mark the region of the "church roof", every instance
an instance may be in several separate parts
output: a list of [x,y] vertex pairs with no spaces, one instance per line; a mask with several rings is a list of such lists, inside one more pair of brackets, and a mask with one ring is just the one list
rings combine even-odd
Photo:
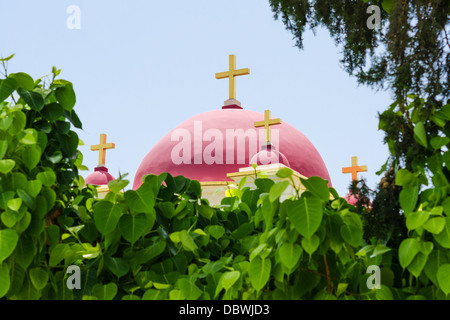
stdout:
[[[198,114],[185,121],[164,136],[145,156],[136,172],[133,189],[137,189],[142,183],[143,176],[149,174],[157,175],[164,172],[169,172],[172,176],[182,175],[188,178],[202,182],[211,181],[233,181],[226,177],[228,173],[237,172],[239,168],[251,166],[250,161],[254,155],[258,153],[265,142],[265,129],[255,128],[254,124],[265,117],[262,113],[244,109],[236,106],[226,106],[221,109]],[[272,143],[281,154],[285,156],[287,162],[292,169],[307,177],[312,176],[319,176],[327,180],[331,186],[330,176],[323,160],[318,151],[303,133],[284,121],[272,129]]]
[[96,185],[100,186],[107,185],[109,181],[114,180],[116,179],[109,173],[107,168],[102,166],[99,166],[94,169],[95,171],[88,175],[85,180],[85,184]]

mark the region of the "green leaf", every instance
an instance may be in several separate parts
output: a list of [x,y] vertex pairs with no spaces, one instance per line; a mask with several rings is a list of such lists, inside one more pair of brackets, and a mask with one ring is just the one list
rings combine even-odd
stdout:
[[440,289],[447,295],[450,293],[450,264],[444,264],[439,267],[439,268],[437,272],[437,280],[439,284]]
[[240,276],[240,272],[238,271],[232,271],[228,272],[225,272],[222,277],[222,285],[225,290],[227,290],[231,288],[236,282],[239,278]]
[[301,179],[302,184],[306,187],[305,188],[321,199],[325,201],[328,201],[330,196],[330,192],[328,186],[328,182],[322,178],[317,176],[313,176],[306,179]]
[[42,185],[49,187],[51,187],[55,184],[56,180],[56,176],[53,170],[49,169],[48,170],[41,172],[38,173],[36,177],[40,182],[41,180]]
[[136,261],[140,264],[144,264],[157,257],[164,252],[164,251],[166,247],[166,243],[164,240],[160,240],[140,251],[136,252]]
[[33,285],[37,290],[42,290],[47,284],[49,279],[49,275],[47,271],[41,268],[34,268],[30,270],[30,278]]
[[157,206],[162,212],[165,217],[169,219],[173,218],[175,215],[175,210],[174,203],[170,202],[159,202]]
[[24,270],[28,270],[27,269],[35,257],[36,251],[36,243],[34,238],[32,237],[21,236],[17,244],[16,249],[14,254],[15,254],[16,261]]
[[447,249],[450,249],[450,217],[446,217],[446,222],[444,227],[442,231],[438,234],[433,234],[434,239],[443,247]]
[[242,239],[247,236],[251,234],[254,230],[254,227],[252,223],[244,222],[246,223],[241,224],[237,229],[232,232],[232,236],[236,238],[237,239]]
[[118,223],[121,216],[122,212],[121,208],[117,205],[115,205],[108,201],[104,200],[97,203],[94,207],[94,218],[95,224],[99,232],[103,235],[105,235],[113,231],[116,227]]
[[397,173],[395,179],[395,184],[397,185],[406,187],[410,186],[414,186],[417,180],[417,178],[414,174],[410,172],[406,169],[400,169]]
[[196,207],[200,215],[204,217],[209,220],[211,220],[214,215],[214,209],[207,205],[203,204],[199,205],[196,205]]
[[418,240],[414,238],[409,238],[402,241],[399,247],[399,262],[403,269],[407,268],[419,252]]
[[62,87],[58,87],[55,91],[55,96],[58,101],[65,110],[70,111],[72,110],[75,105],[76,101],[76,97],[75,93],[71,84],[68,84]]
[[271,186],[269,193],[269,198],[271,202],[278,200],[278,199],[283,193],[289,185],[290,184],[289,181],[280,181]]
[[52,103],[45,105],[41,113],[44,118],[52,122],[53,122],[59,119],[63,114],[63,108],[57,103]]
[[41,149],[39,146],[35,145],[29,145],[31,146],[27,146],[23,149],[21,158],[25,165],[29,170],[31,170],[35,168],[39,162],[41,157]]
[[285,266],[289,269],[292,269],[296,265],[300,258],[302,254],[302,248],[300,245],[286,242],[287,243],[283,243],[279,249],[279,253],[280,259],[284,266]]
[[316,251],[319,246],[320,242],[320,238],[316,235],[314,235],[310,238],[303,238],[301,242],[303,249],[310,255],[311,255]]
[[430,141],[430,145],[432,146],[434,150],[437,150],[441,148],[445,145],[449,143],[450,142],[450,138],[446,137],[434,136]]
[[118,291],[118,286],[114,283],[111,282],[105,285],[104,285],[100,283],[96,284],[92,289],[92,295],[96,297],[100,300],[113,300],[113,299],[116,295]]
[[10,288],[11,282],[9,271],[9,268],[7,263],[0,263],[0,299],[7,294]]
[[414,138],[416,141],[417,142],[424,147],[427,148],[428,144],[427,143],[427,139],[425,127],[423,122],[419,121],[420,122],[417,122],[414,128]]
[[431,233],[435,234],[439,234],[444,229],[446,222],[444,217],[435,217],[430,219],[423,225],[424,229]]
[[422,226],[428,219],[430,215],[429,212],[425,211],[414,211],[416,212],[409,213],[406,217],[406,225],[409,230],[413,230],[418,228]]
[[7,151],[8,147],[8,142],[5,140],[0,140],[0,161],[4,157]]
[[377,289],[375,293],[376,299],[379,300],[393,300],[393,295],[390,289],[386,285],[382,284],[380,289]]
[[168,291],[169,290],[162,290],[150,289],[146,291],[142,297],[142,300],[163,300],[167,299]]
[[295,229],[302,235],[307,238],[310,238],[319,227],[322,220],[323,213],[322,202],[318,199],[303,197],[303,196],[298,200],[292,201],[288,206],[288,216]]
[[205,228],[205,231],[208,233],[217,240],[221,238],[225,233],[225,228],[219,225],[210,225]]
[[197,251],[198,247],[192,238],[186,230],[181,230],[179,234],[182,245],[185,250],[190,251],[195,253]]
[[11,159],[3,159],[5,160],[0,160],[0,171],[1,173],[6,174],[12,170],[15,166],[15,161]]
[[0,102],[4,101],[7,98],[18,88],[18,83],[15,79],[11,78],[8,78],[0,80]]
[[354,247],[358,247],[361,241],[363,236],[363,232],[362,229],[355,224],[351,223],[343,223],[345,224],[340,227],[340,233],[343,239],[352,246]]
[[13,122],[13,118],[9,117],[5,118],[0,119],[0,130],[7,131]]
[[439,286],[439,284],[437,278],[437,273],[439,266],[450,262],[446,252],[445,251],[447,250],[435,250],[429,255],[427,263],[424,269],[425,273],[432,282],[437,286]]
[[147,218],[145,213],[135,215],[125,214],[120,218],[118,225],[120,232],[125,240],[129,241],[133,245],[145,232],[147,228]]
[[419,277],[422,271],[426,264],[428,256],[419,251],[411,263],[407,267],[411,274],[417,278]]
[[12,78],[16,80],[18,84],[18,87],[20,87],[26,90],[30,90],[30,91],[34,89],[34,82],[33,78],[29,75],[25,73],[21,72],[17,73],[13,73],[8,76],[8,78]]
[[118,180],[111,180],[108,184],[108,188],[113,192],[118,193],[122,190],[129,184],[129,180],[120,180],[116,179]]
[[14,199],[8,200],[7,204],[8,208],[12,210],[17,212],[21,206],[22,204],[22,199],[20,198],[16,198]]
[[13,117],[13,121],[9,129],[9,133],[14,135],[18,133],[24,129],[26,124],[27,119],[25,113],[21,111],[17,111],[12,113]]
[[382,7],[389,15],[392,11],[393,5],[394,4],[394,0],[383,0],[382,3]]
[[153,187],[150,181],[146,180],[136,191],[132,190],[129,190],[124,193],[126,203],[129,205],[130,209],[136,212],[153,213],[154,211],[155,199],[155,195],[153,191]]
[[379,256],[383,254],[392,250],[392,249],[387,247],[387,246],[381,244],[377,244],[377,245],[373,251],[371,256],[370,256],[371,258]]
[[287,167],[283,167],[277,171],[276,176],[283,179],[291,177],[293,173],[293,170]]
[[187,300],[196,300],[202,295],[203,291],[198,288],[194,283],[186,279],[180,279],[180,280],[176,282],[183,295]]
[[50,253],[49,263],[50,267],[56,267],[65,257],[66,252],[70,249],[68,245],[63,243],[59,243],[54,246]]
[[34,110],[36,111],[40,111],[43,109],[44,105],[44,100],[42,96],[38,93],[33,91],[29,91],[18,87],[17,91],[22,99]]
[[400,205],[405,212],[406,214],[411,212],[415,209],[417,202],[418,198],[419,188],[418,186],[414,186],[412,187],[406,187],[401,190],[399,197]]
[[271,271],[271,263],[270,259],[261,259],[258,255],[250,262],[249,269],[249,275],[250,281],[255,290],[260,291],[267,283],[270,277]]
[[15,230],[11,229],[2,229],[4,230],[0,230],[0,263],[1,263],[7,258],[8,258],[15,249],[19,238],[17,233]]
[[125,275],[129,272],[130,268],[126,261],[124,259],[107,256],[105,256],[104,260],[106,265],[111,272],[119,278]]
[[14,54],[12,54],[9,56],[5,58],[1,58],[0,61],[5,61],[5,62],[10,60],[11,59],[15,56],[15,52]]

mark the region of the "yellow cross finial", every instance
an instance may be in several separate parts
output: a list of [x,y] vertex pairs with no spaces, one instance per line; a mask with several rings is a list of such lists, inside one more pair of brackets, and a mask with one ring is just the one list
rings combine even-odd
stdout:
[[271,119],[271,111],[269,110],[265,110],[265,118],[263,121],[255,122],[254,125],[256,127],[263,127],[264,125],[266,132],[266,142],[270,142],[271,138],[271,131],[270,126],[273,125],[281,124],[281,120],[279,118],[277,119]]
[[367,172],[367,166],[359,166],[358,163],[358,158],[353,156],[351,161],[352,165],[353,166],[349,167],[342,168],[342,173],[351,173],[352,175],[352,181],[358,180],[358,172]]
[[115,148],[115,144],[113,143],[106,143],[107,136],[105,135],[107,134],[101,134],[100,137],[100,141],[99,145],[95,145],[91,146],[91,150],[94,151],[99,151],[99,161],[98,165],[105,165],[105,160],[106,150],[109,149],[113,149]]
[[220,79],[229,78],[229,99],[236,99],[236,82],[235,77],[250,74],[250,70],[247,68],[236,70],[236,59],[235,55],[230,55],[229,58],[229,71],[225,72],[216,73],[215,75],[216,79]]

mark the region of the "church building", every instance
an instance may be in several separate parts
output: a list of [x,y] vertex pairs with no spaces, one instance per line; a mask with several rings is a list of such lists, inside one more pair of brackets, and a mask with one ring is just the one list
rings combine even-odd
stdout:
[[[319,152],[303,133],[286,122],[272,117],[271,111],[266,109],[262,112],[246,109],[236,98],[236,77],[251,74],[248,68],[236,69],[236,56],[229,55],[229,71],[214,74],[217,79],[229,79],[229,98],[215,109],[191,117],[166,134],[158,143],[151,148],[140,164],[135,175],[132,188],[137,189],[142,183],[142,178],[148,174],[159,174],[167,171],[173,176],[181,175],[200,182],[202,187],[202,197],[208,199],[211,205],[218,205],[228,189],[237,186],[243,177],[255,176],[255,171],[262,172],[275,181],[280,180],[275,174],[281,167],[288,167],[293,170],[294,179],[300,184],[300,178],[318,176],[328,181],[328,186],[332,186],[329,173]],[[105,151],[115,147],[114,143],[107,143],[105,134],[101,134],[99,145],[92,146],[90,150],[99,151],[99,164],[85,180],[86,184],[99,185],[98,191],[100,196],[108,191],[107,184],[114,178],[105,166]],[[356,157],[352,157],[352,167],[343,168],[343,173],[352,173],[352,179],[357,180],[357,172],[367,171],[367,166],[358,166]],[[251,177],[245,180],[245,186],[254,187]],[[287,188],[285,196],[295,191]],[[252,165],[257,164],[256,170]],[[347,201],[351,200],[349,195]]]

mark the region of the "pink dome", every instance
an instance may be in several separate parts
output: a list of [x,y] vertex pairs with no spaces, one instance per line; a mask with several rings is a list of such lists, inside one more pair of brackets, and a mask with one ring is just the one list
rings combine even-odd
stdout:
[[357,203],[358,199],[356,196],[350,193],[348,194],[343,197],[347,202],[348,203],[352,205],[355,205]]
[[101,167],[96,167],[94,172],[88,175],[85,180],[85,184],[96,185],[100,186],[103,185],[107,185],[109,181],[114,180],[116,179],[112,176],[112,175],[108,173],[108,168],[104,167],[99,166]]
[[265,145],[261,146],[261,150],[251,158],[250,163],[250,165],[254,163],[258,165],[263,165],[279,163],[283,164],[288,167],[290,167],[289,161],[287,159],[283,154],[277,151],[275,147],[270,144],[269,145]]
[[[347,202],[348,203],[354,206],[355,206],[358,201],[360,198],[361,197],[359,193],[355,195],[356,194],[349,193],[343,197]],[[372,205],[371,200],[366,197],[360,199],[365,200],[366,203],[368,203],[368,206],[371,207]],[[366,208],[366,205],[362,205],[365,206]]]
[[[185,121],[162,138],[146,155],[137,170],[134,181],[133,189],[137,189],[142,183],[143,176],[149,174],[157,175],[163,172],[168,172],[173,176],[181,175],[193,180],[203,181],[233,181],[227,177],[227,173],[238,172],[240,168],[250,166],[250,160],[260,149],[265,142],[265,128],[255,128],[254,123],[264,119],[264,114],[234,106],[211,111],[199,114]],[[329,186],[331,186],[330,176],[323,160],[314,146],[300,131],[283,121],[281,125],[271,126],[272,136],[272,142],[278,151],[285,156],[287,162],[292,169],[307,177],[318,176],[328,180]]]

